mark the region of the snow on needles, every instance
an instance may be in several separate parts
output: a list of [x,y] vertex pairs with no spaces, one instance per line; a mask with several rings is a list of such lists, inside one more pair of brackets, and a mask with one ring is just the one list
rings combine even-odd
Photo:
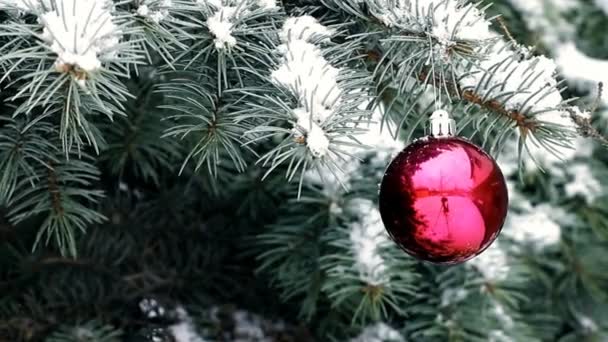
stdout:
[[561,73],[572,83],[579,89],[592,90],[596,89],[598,83],[608,84],[608,61],[588,57],[577,48],[574,42],[568,42],[558,45],[555,49],[556,60],[561,67]]
[[[267,342],[274,341],[276,336],[279,335],[287,329],[286,324],[281,320],[270,320],[248,311],[242,310],[226,311],[214,306],[210,311],[211,321],[216,325],[220,325],[224,326],[229,321],[231,329],[223,333],[224,337],[233,342],[246,342],[250,341]],[[217,335],[217,332],[210,332]],[[178,342],[182,342],[180,339]]]
[[159,23],[169,16],[169,8],[173,5],[171,0],[144,0],[139,3],[139,7],[137,9],[137,13],[138,15],[154,22]]
[[179,306],[176,310],[177,316],[180,321],[174,324],[169,327],[169,330],[172,334],[176,342],[204,342],[205,340],[195,331],[194,324],[190,316],[183,307]]
[[31,13],[36,11],[42,8],[51,8],[51,0],[0,0],[0,9],[16,10],[23,13]]
[[237,43],[236,38],[232,36],[233,22],[236,16],[237,7],[229,6],[222,6],[214,14],[207,19],[207,25],[211,33],[216,37],[214,41],[216,49],[220,50],[234,47]]
[[404,342],[405,340],[403,336],[396,330],[389,326],[384,323],[380,322],[370,326],[366,327],[359,336],[351,340],[350,342]]
[[274,82],[292,91],[298,99],[300,107],[293,110],[295,122],[293,129],[295,137],[304,138],[307,146],[313,156],[318,158],[324,156],[329,150],[330,141],[323,129],[323,125],[327,118],[332,115],[334,106],[338,103],[341,93],[337,80],[340,70],[334,67],[324,58],[320,49],[315,43],[327,43],[334,31],[322,25],[313,17],[306,15],[287,19],[280,33],[280,37],[283,43],[276,50],[281,56],[281,62],[271,75]]
[[608,14],[608,0],[594,0],[594,2],[607,16]]
[[[461,79],[459,83],[463,89],[477,89],[479,84],[484,84],[483,89],[478,89],[478,92],[495,97],[499,95],[514,92],[511,96],[502,96],[505,108],[511,111],[523,112],[528,111],[532,113],[549,109],[558,108],[564,100],[557,88],[557,81],[555,77],[557,66],[553,60],[540,56],[519,60],[521,56],[507,46],[500,43],[485,54],[488,57],[475,64],[467,75]],[[492,77],[487,76],[488,72],[492,72]],[[551,115],[561,115],[553,111]]]
[[529,206],[525,212],[521,213],[511,212],[507,218],[503,232],[506,235],[519,242],[531,243],[539,249],[548,246],[557,244],[561,238],[561,234],[560,221],[569,219],[567,214],[561,209],[547,204],[543,204],[535,207]]
[[28,10],[29,8],[24,1],[28,1],[26,0],[0,0],[0,9],[11,9],[24,10]]
[[427,33],[442,43],[449,45],[459,40],[478,40],[489,39],[494,36],[489,29],[490,22],[484,19],[484,13],[473,4],[455,0],[378,0],[376,4],[378,8],[376,16],[388,26],[403,26],[415,31]]
[[[234,24],[237,19],[250,13],[248,6],[231,1],[213,0],[196,0],[199,5],[207,6],[214,11],[213,15],[209,16],[206,22],[208,29],[215,36],[214,43],[217,50],[229,50],[237,45],[237,39],[233,36],[234,28]],[[259,9],[274,10],[277,6],[275,0],[259,0],[254,2]]]
[[40,15],[40,20],[44,27],[42,38],[52,51],[57,54],[56,67],[59,71],[75,68],[88,72],[94,71],[100,68],[103,59],[112,57],[119,42],[119,32],[107,2],[96,0],[56,0],[51,10]]
[[322,25],[312,16],[305,15],[300,17],[291,17],[286,20],[279,34],[282,41],[285,42],[294,41],[298,40],[308,42],[313,42],[317,40],[324,42],[329,42],[331,36],[333,35],[334,31]]
[[572,181],[565,184],[565,189],[566,193],[569,197],[580,196],[584,198],[587,203],[592,203],[597,198],[602,195],[603,191],[602,185],[593,174],[590,165],[586,163],[576,163],[569,166],[567,170],[573,177]]
[[[556,77],[557,65],[554,60],[542,56],[528,57],[529,50],[519,47],[519,51],[515,51],[504,42],[497,42],[494,46],[481,54],[487,57],[478,62],[472,63],[469,72],[458,81],[463,91],[473,91],[481,97],[491,99],[497,99],[507,111],[522,114],[529,117],[533,117],[542,125],[557,127],[574,135],[577,128],[563,104],[563,100]],[[560,157],[572,155],[572,148],[567,145],[553,145],[551,151],[536,142],[532,134],[531,143],[527,145],[531,155],[542,164],[556,162]],[[582,116],[587,115],[572,107]]]
[[494,282],[505,280],[510,269],[507,256],[505,252],[498,242],[495,242],[482,253],[469,261],[469,265],[473,266],[480,272],[486,280]]
[[351,204],[351,210],[360,216],[358,220],[351,224],[350,231],[350,238],[352,245],[352,250],[355,255],[356,264],[362,281],[371,285],[378,285],[387,282],[385,274],[386,268],[385,261],[380,253],[381,247],[390,241],[383,224],[381,218],[379,211],[372,201],[364,199],[355,199]]

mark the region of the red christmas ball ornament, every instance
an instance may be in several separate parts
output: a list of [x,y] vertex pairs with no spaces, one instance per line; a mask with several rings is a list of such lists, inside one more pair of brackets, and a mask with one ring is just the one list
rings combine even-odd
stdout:
[[455,264],[463,262],[483,252],[497,237],[504,223],[508,207],[508,193],[504,177],[495,160],[479,147],[464,139],[452,136],[455,124],[446,111],[438,110],[431,117],[431,136],[416,141],[405,148],[390,164],[381,183],[379,199],[380,211],[384,225],[392,238],[405,252],[419,259],[440,264]]

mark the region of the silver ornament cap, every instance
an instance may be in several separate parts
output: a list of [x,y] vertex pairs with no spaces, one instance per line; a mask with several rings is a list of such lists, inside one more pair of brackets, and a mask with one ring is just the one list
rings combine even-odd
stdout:
[[431,114],[430,121],[430,135],[433,137],[450,137],[456,135],[456,125],[455,120],[453,120],[448,112],[444,110],[436,110]]

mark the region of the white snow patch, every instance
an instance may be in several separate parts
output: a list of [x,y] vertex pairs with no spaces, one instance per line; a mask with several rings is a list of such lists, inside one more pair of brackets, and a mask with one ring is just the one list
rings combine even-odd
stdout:
[[137,9],[137,13],[138,15],[154,22],[159,23],[165,19],[169,16],[169,9],[173,5],[171,0],[143,0],[139,5]]
[[[541,125],[558,126],[560,130],[569,132],[574,137],[578,126],[571,120],[570,114],[563,106],[563,99],[558,87],[556,76],[557,63],[551,59],[541,56],[520,59],[522,54],[529,54],[525,49],[519,52],[514,51],[503,43],[497,44],[486,53],[487,57],[471,69],[471,73],[461,79],[459,83],[463,89],[476,89],[476,93],[485,94],[490,91],[489,98],[500,97],[506,110],[532,115]],[[551,144],[552,151],[539,144],[534,135],[530,135],[527,140],[525,153],[543,167],[551,167],[571,158],[576,154],[576,150],[565,141],[563,145]],[[525,166],[530,169],[536,169],[536,163],[526,161]],[[573,107],[580,115],[588,115]],[[488,72],[492,72],[492,77],[487,77]],[[483,83],[482,89],[476,88]]]
[[464,300],[468,295],[468,291],[463,288],[449,288],[442,291],[441,304],[442,307],[446,307],[451,305],[456,304]]
[[513,318],[507,313],[504,307],[501,303],[497,302],[493,302],[495,303],[494,308],[494,313],[500,322],[506,329],[510,329],[513,328],[514,324]]
[[322,128],[315,124],[311,128],[307,135],[306,139],[306,143],[311,153],[314,157],[319,158],[325,156],[329,150],[330,141],[325,134]]
[[[375,152],[375,156],[372,162],[376,165],[386,165],[388,159],[393,157],[402,150],[405,146],[404,142],[393,137],[387,127],[381,127],[381,122],[383,114],[380,108],[372,113],[370,120],[366,126],[366,132],[356,137],[362,144],[371,148],[371,150]],[[350,153],[355,153],[361,149],[358,148],[356,152],[354,148]]]
[[220,50],[228,48],[229,49],[237,45],[237,39],[232,35],[233,25],[232,21],[236,18],[237,7],[229,6],[220,6],[214,14],[207,19],[207,25],[210,31],[215,37],[214,41],[216,49]]
[[234,332],[236,336],[244,338],[248,338],[251,340],[258,340],[264,338],[265,334],[262,328],[262,321],[260,318],[245,311],[240,310],[233,313],[233,318],[236,324]]
[[44,8],[49,9],[51,8],[51,0],[0,0],[0,9],[16,10],[22,13],[29,13],[36,12]]
[[[370,163],[378,169],[377,179],[378,181],[382,178],[386,166],[392,158],[398,154],[404,147],[404,142],[394,139],[386,128],[381,130],[380,123],[382,112],[378,110],[373,113],[369,122],[363,125],[366,130],[364,133],[357,136],[357,140],[369,148],[363,149],[353,146],[340,146],[343,150],[356,156],[363,158],[371,154]],[[359,160],[355,158],[350,158],[343,160],[337,160],[342,171],[339,183],[329,169],[323,167],[319,169],[322,173],[320,176],[316,170],[309,170],[306,174],[305,178],[306,182],[323,186],[323,191],[327,196],[331,196],[342,191],[344,185],[348,188],[351,182],[351,175],[356,175],[361,166]],[[300,122],[308,124],[310,120],[309,114],[299,116]],[[341,212],[343,208],[333,208],[337,212]]]
[[587,203],[590,203],[603,194],[602,184],[598,180],[593,174],[589,165],[585,163],[578,163],[571,165],[567,168],[567,172],[572,175],[573,179],[565,185],[566,194],[571,197],[578,195],[580,195],[584,197]]
[[150,12],[150,11],[149,7],[145,4],[141,4],[138,8],[137,10],[137,14],[141,16],[145,17],[149,16]]
[[24,10],[28,10],[29,8],[24,1],[27,1],[25,0],[0,0],[0,9],[9,9]]
[[222,7],[224,2],[221,0],[196,0],[196,2],[198,5],[205,6],[210,6],[216,10]]
[[[240,17],[248,15],[251,11],[246,5],[244,6],[233,1],[211,0],[196,0],[198,4],[212,10],[213,14],[207,18],[206,24],[210,32],[215,36],[214,43],[216,49],[221,50],[233,48],[237,45],[237,39],[233,36],[234,28],[234,22]],[[257,0],[257,5],[262,9],[273,10],[277,8],[276,0]]]
[[305,136],[307,146],[313,156],[317,158],[322,157],[329,151],[330,140],[323,128],[323,124],[333,113],[333,109],[338,102],[341,94],[337,81],[340,70],[330,65],[323,56],[319,47],[308,41],[328,41],[333,31],[318,23],[315,18],[308,16],[302,16],[287,19],[280,34],[284,43],[277,48],[277,52],[282,56],[281,62],[270,76],[274,82],[288,89],[296,96],[301,107],[293,109],[295,120],[293,131],[296,138]]
[[[512,50],[501,44],[497,44],[494,49],[484,54],[488,57],[471,68],[471,73],[460,80],[460,85],[465,89],[476,89],[480,83],[484,85],[478,92],[485,94],[484,89],[493,89],[493,96],[510,92],[518,92],[512,96],[504,97],[506,110],[522,112],[526,111],[535,112],[559,107],[563,99],[557,88],[557,81],[555,77],[557,66],[554,61],[543,56],[534,57],[518,61],[519,56]],[[540,114],[544,117],[561,117],[563,112],[556,110]],[[489,78],[485,76],[487,72],[492,72],[493,76]]]
[[501,281],[506,279],[510,268],[508,261],[507,255],[498,242],[495,242],[482,253],[471,260],[468,263],[476,268],[480,272],[486,280],[493,282]]
[[[516,9],[521,12],[527,26],[533,31],[540,33],[539,37],[551,51],[562,75],[567,79],[568,83],[582,90],[595,91],[599,82],[608,83],[608,61],[601,60],[589,57],[579,50],[572,39],[565,40],[564,37],[575,37],[576,27],[565,18],[562,14],[578,6],[578,2],[573,0],[555,0],[551,1],[541,0],[508,0]],[[608,0],[595,0],[596,5],[608,13]]]
[[595,321],[589,317],[584,315],[578,315],[578,320],[582,327],[589,332],[594,332],[598,331],[598,327]]
[[341,91],[337,83],[337,80],[340,70],[329,64],[327,60],[323,57],[320,49],[316,46],[303,40],[298,39],[287,42],[278,47],[278,52],[283,55],[282,63],[273,71],[271,76],[274,81],[291,90],[299,99],[301,103],[314,111],[322,111],[334,107],[338,101],[341,95]]
[[352,245],[352,251],[355,256],[356,265],[359,271],[360,279],[364,282],[371,285],[379,285],[388,281],[385,274],[386,268],[385,262],[380,252],[380,248],[387,243],[389,239],[381,219],[381,216],[379,211],[372,201],[364,199],[355,199],[350,204],[351,211],[359,215],[359,220],[354,222],[350,228],[350,238]]
[[514,342],[513,338],[507,335],[504,331],[500,330],[492,330],[489,335],[489,342]]
[[324,57],[319,47],[307,40],[328,39],[333,31],[320,24],[314,18],[307,16],[287,19],[280,33],[284,43],[276,49],[282,56],[282,63],[272,73],[272,80],[290,89],[299,97],[300,101],[314,112],[319,112],[331,109],[337,102],[341,94],[337,81],[340,70],[330,65]]
[[139,303],[139,307],[142,312],[143,313],[149,318],[154,318],[159,317],[164,315],[165,311],[165,310],[156,300],[152,298],[153,299],[143,298]]
[[296,17],[291,17],[286,19],[282,29],[280,32],[280,38],[284,43],[296,40],[302,40],[308,42],[322,42],[327,43],[335,32],[336,31],[320,24],[316,18],[307,15]]
[[180,322],[170,326],[169,329],[175,339],[175,342],[205,342],[201,336],[197,334],[195,330],[194,325],[190,316],[183,307],[178,307],[176,310],[177,315],[180,320]]
[[560,14],[580,6],[577,1],[573,0],[509,0],[510,3],[521,13],[527,27],[532,31],[543,33],[539,36],[545,45],[551,47],[561,43],[564,37],[571,37],[574,32],[574,27],[561,17]]
[[489,29],[490,22],[484,19],[485,14],[473,4],[455,0],[377,0],[378,11],[375,15],[388,26],[396,26],[407,27],[408,29],[429,34],[436,38],[444,45],[450,45],[459,40],[481,40],[491,38],[495,36]]
[[61,71],[67,66],[74,66],[87,72],[91,72],[101,68],[103,58],[114,56],[115,50],[119,42],[119,31],[113,21],[114,19],[110,12],[108,4],[104,1],[90,0],[56,0],[56,5],[51,11],[41,15],[40,20],[44,27],[42,38],[53,52],[57,54],[56,67]]
[[595,0],[594,2],[607,16],[608,14],[608,0]]
[[318,105],[315,107],[311,108],[311,110],[307,110],[306,108],[300,107],[293,110],[295,116],[297,121],[297,125],[304,128],[308,131],[312,129],[310,127],[311,123],[317,124],[321,124],[333,113],[324,107]]
[[276,0],[258,0],[258,5],[262,8],[271,10],[274,9],[278,8],[277,3],[276,5]]
[[608,86],[608,61],[588,57],[575,46],[574,42],[569,42],[557,46],[554,51],[556,61],[560,67],[560,72],[575,86],[580,89],[594,91],[598,88],[598,83],[602,82]]
[[329,150],[330,141],[323,130],[319,125],[325,120],[327,111],[322,111],[310,112],[303,108],[297,108],[292,111],[296,117],[296,123],[292,131],[296,138],[305,138],[307,146],[314,157],[323,157]]
[[[223,6],[234,5],[238,3],[238,1],[230,0],[198,0],[194,1],[199,5],[204,6],[209,6],[213,9],[217,10],[223,7]],[[256,0],[258,7],[264,9],[273,10],[278,8],[276,0]],[[242,8],[242,13],[250,12],[246,8]]]
[[[271,342],[275,340],[271,336],[266,336],[285,330],[285,325],[283,321],[272,321],[266,320],[257,315],[244,310],[236,310],[231,313],[231,317],[234,324],[231,341],[234,342],[246,342],[250,341],[267,342]],[[220,312],[219,308],[214,307],[210,309],[210,315],[213,322],[220,324],[219,314]]]
[[380,322],[370,326],[366,327],[363,331],[359,336],[355,338],[350,340],[350,342],[405,342],[404,338],[398,331],[384,323]]
[[557,244],[561,238],[561,229],[557,219],[566,219],[568,215],[561,209],[547,204],[542,204],[535,207],[530,206],[524,213],[519,213],[511,212],[508,216],[502,233],[508,236],[519,242],[531,242],[540,248]]

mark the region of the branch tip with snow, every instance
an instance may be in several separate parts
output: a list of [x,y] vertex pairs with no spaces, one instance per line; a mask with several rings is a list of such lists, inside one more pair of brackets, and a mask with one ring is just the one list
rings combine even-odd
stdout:
[[42,39],[48,48],[57,55],[55,67],[58,72],[72,74],[77,81],[85,81],[91,73],[101,68],[103,61],[116,55],[121,34],[119,29],[114,22],[114,18],[106,2],[93,0],[56,0],[50,10],[39,15],[39,19],[43,26]]

